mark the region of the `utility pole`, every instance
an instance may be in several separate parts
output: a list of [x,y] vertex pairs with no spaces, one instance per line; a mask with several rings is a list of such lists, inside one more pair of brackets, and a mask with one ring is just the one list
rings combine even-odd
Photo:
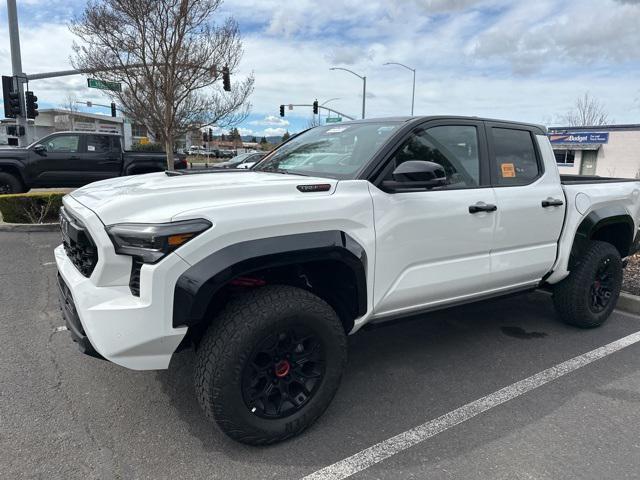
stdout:
[[20,114],[16,115],[16,122],[18,128],[23,127],[25,132],[25,136],[19,136],[18,141],[20,146],[24,146],[29,143],[28,134],[26,127],[27,123],[25,115],[24,85],[25,77],[22,68],[20,46],[18,22],[16,0],[7,0],[7,11],[9,30],[10,48],[14,88],[19,94],[20,102]]

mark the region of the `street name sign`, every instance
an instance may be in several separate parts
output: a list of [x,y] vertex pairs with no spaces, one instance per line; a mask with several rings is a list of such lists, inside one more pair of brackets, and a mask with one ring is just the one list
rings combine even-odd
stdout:
[[117,82],[113,82],[103,81],[97,79],[87,78],[88,88],[94,88],[104,90],[109,90],[119,92],[121,92],[121,84]]

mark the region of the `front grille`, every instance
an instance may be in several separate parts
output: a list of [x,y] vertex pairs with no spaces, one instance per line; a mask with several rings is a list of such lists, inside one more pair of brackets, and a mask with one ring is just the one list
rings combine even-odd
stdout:
[[82,223],[67,212],[66,212],[63,206],[60,211],[60,224],[65,252],[74,265],[84,277],[89,277],[92,273],[98,261],[98,255],[96,246],[86,228]]
[[140,295],[140,274],[142,263],[134,258],[132,262],[132,268],[129,285],[132,295],[139,297]]

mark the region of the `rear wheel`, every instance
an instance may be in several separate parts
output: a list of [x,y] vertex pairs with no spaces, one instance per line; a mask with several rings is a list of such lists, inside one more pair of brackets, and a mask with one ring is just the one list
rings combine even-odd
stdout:
[[24,192],[24,188],[21,181],[16,177],[9,173],[4,172],[0,172],[0,194],[11,194],[20,193]]
[[214,420],[227,435],[241,442],[258,445],[274,443],[299,434],[310,425],[325,411],[336,392],[346,363],[346,337],[342,324],[333,309],[321,299],[305,290],[286,286],[267,286],[247,293],[229,304],[203,338],[199,348],[196,370],[196,389],[199,401],[207,415]]
[[619,253],[615,247],[607,242],[593,241],[585,253],[581,263],[575,267],[567,278],[554,287],[554,306],[565,323],[584,328],[590,328],[599,326],[606,321],[615,307],[621,290],[623,272],[622,261]]

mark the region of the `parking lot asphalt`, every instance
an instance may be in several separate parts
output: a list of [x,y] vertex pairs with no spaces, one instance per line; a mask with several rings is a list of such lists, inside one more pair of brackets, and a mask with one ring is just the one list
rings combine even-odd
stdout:
[[[348,368],[336,398],[324,416],[301,437],[267,448],[248,447],[231,441],[203,416],[194,397],[192,381],[194,353],[188,350],[175,355],[168,371],[136,372],[81,355],[65,331],[55,331],[63,322],[58,310],[52,249],[60,242],[57,233],[0,233],[0,478],[83,479],[283,479],[304,477],[354,454],[530,376],[640,330],[640,317],[616,312],[602,328],[584,331],[563,325],[556,318],[548,295],[535,293],[470,305],[360,332],[350,338]],[[353,479],[427,478],[432,479],[623,479],[640,478],[640,343],[635,343],[474,417],[354,474]]]

